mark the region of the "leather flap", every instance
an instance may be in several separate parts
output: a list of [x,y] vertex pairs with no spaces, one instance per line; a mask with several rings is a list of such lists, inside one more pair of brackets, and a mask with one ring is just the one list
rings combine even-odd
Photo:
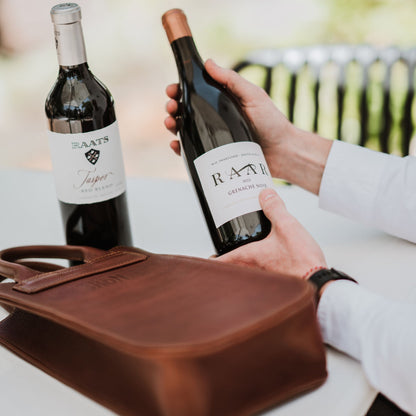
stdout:
[[31,294],[39,292],[68,282],[89,276],[101,273],[146,260],[147,256],[141,253],[134,252],[110,251],[102,257],[96,258],[88,263],[68,268],[61,269],[46,273],[36,275],[13,286],[13,289],[24,293]]

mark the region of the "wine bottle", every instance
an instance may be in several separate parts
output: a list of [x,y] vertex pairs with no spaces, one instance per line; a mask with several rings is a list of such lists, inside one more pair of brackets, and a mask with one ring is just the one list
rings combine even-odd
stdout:
[[115,114],[113,98],[108,90],[90,71],[87,62],[81,23],[81,9],[76,3],[62,3],[51,8],[51,16],[54,28],[59,67],[58,77],[46,100],[45,110],[49,126],[48,135],[57,194],[60,205],[67,243],[77,245],[86,245],[106,249],[119,245],[132,245],[126,194],[126,183],[118,127]]
[[197,194],[213,242],[218,254],[223,254],[240,246],[266,237],[270,231],[271,226],[261,209],[258,199],[261,189],[274,186],[261,148],[236,98],[224,87],[211,78],[206,70],[197,50],[184,13],[179,9],[171,9],[162,16],[162,22],[172,48],[178,70],[182,94],[179,107],[179,129],[182,154]]

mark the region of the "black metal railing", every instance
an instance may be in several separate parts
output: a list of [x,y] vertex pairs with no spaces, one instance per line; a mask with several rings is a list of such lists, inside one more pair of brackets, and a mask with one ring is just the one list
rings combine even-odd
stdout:
[[[331,125],[333,137],[385,152],[406,155],[411,153],[411,143],[414,127],[414,75],[416,63],[416,48],[404,49],[395,46],[380,48],[369,45],[355,45],[339,44],[275,49],[255,50],[234,66],[234,70],[243,74],[254,68],[259,70],[253,81],[263,87],[267,93],[281,105],[281,109],[292,122],[301,125],[300,119],[307,119],[309,124],[300,126],[316,132],[329,131]],[[300,105],[301,109],[297,113],[297,107],[302,101],[309,102],[308,106]]]

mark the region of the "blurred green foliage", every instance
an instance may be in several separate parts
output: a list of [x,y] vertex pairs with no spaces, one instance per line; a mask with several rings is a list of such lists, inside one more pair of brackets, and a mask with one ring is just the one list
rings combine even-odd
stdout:
[[320,40],[328,39],[332,42],[369,42],[375,44],[392,44],[404,46],[413,46],[416,42],[415,18],[416,14],[416,1],[412,0],[320,0],[327,9],[327,16],[322,26],[319,36]]

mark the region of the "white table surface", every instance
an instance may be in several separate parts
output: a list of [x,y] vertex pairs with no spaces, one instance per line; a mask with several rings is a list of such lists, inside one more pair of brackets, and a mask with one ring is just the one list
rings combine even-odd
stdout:
[[[351,274],[364,286],[393,298],[416,300],[416,290],[409,275],[414,269],[415,246],[411,244],[319,209],[316,197],[296,187],[279,187],[279,192],[289,209],[305,226],[320,244],[330,265]],[[188,182],[147,178],[128,178],[128,199],[135,246],[154,252],[209,257],[214,251],[192,187]],[[64,244],[63,230],[51,173],[24,171],[0,171],[1,206],[0,211],[0,249],[26,244]],[[113,415],[110,411],[59,382],[14,355],[0,346],[0,392],[1,414],[12,416],[28,415],[32,416]],[[377,393],[368,383],[359,363],[328,347],[327,352],[328,379],[322,387],[268,411],[267,416],[321,415],[326,416],[359,416],[365,414]],[[0,319],[7,314],[0,307]],[[394,285],[389,284],[390,279],[396,277]]]

